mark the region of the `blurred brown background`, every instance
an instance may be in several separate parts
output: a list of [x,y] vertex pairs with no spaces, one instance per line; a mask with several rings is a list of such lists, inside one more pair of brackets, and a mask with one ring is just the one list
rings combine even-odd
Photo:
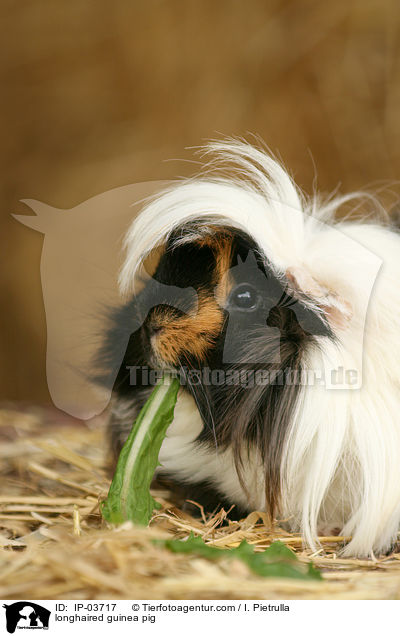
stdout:
[[[339,183],[342,192],[367,186],[379,187],[400,177],[400,93],[399,6],[396,0],[339,0],[331,3],[313,0],[218,0],[116,0],[113,4],[105,0],[17,0],[2,0],[0,11],[2,26],[1,77],[2,97],[0,162],[2,178],[0,228],[1,236],[0,399],[36,402],[49,400],[45,378],[45,324],[39,270],[42,236],[18,224],[9,216],[11,212],[28,213],[20,198],[35,198],[66,209],[102,191],[136,181],[168,178],[193,172],[193,164],[166,160],[193,158],[186,146],[198,145],[211,136],[258,134],[278,153],[303,189],[311,193],[316,173],[318,189],[331,192]],[[392,204],[397,196],[387,189],[385,195]]]

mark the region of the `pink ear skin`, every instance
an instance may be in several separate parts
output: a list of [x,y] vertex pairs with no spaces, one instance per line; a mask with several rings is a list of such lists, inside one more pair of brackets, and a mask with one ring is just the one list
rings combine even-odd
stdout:
[[346,329],[353,316],[353,310],[351,305],[348,301],[326,287],[322,285],[310,274],[306,268],[298,267],[291,267],[286,270],[286,276],[289,282],[289,287],[294,294],[302,293],[315,300],[317,305],[321,308],[331,326],[341,329]]

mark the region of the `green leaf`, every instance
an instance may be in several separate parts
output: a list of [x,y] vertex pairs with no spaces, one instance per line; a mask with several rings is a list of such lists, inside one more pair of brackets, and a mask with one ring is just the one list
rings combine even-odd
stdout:
[[270,560],[289,560],[296,561],[298,560],[296,554],[281,541],[274,541],[265,552],[266,557]]
[[156,468],[158,464],[158,455],[168,427],[172,421],[179,388],[179,382],[177,378],[172,379],[166,374],[153,392],[140,412],[134,424],[127,440],[121,451],[107,498],[101,505],[101,511],[103,518],[112,523],[119,524],[127,520],[148,526],[153,510],[158,505],[150,494],[150,486]]
[[220,558],[237,558],[244,562],[255,574],[264,577],[276,577],[293,578],[307,580],[321,580],[322,576],[311,563],[306,566],[300,562],[295,554],[283,543],[278,541],[273,543],[263,552],[255,552],[254,547],[244,540],[238,547],[231,549],[223,549],[205,544],[201,537],[195,537],[192,532],[186,540],[156,540],[155,543],[162,545],[174,553],[192,554],[212,560]]
[[223,551],[219,548],[205,544],[203,540],[200,536],[196,536],[191,532],[187,540],[178,540],[174,539],[168,540],[155,540],[155,543],[167,547],[171,552],[178,553],[193,553],[212,560],[220,558],[224,556]]

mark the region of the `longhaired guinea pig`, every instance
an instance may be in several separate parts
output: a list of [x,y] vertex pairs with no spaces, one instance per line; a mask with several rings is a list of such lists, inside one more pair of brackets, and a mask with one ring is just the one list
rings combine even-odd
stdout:
[[[284,521],[291,531],[301,532],[307,545],[316,548],[319,534],[336,533],[350,538],[343,551],[347,555],[369,556],[391,549],[400,525],[400,340],[398,334],[400,311],[400,236],[395,227],[385,220],[334,220],[337,209],[352,196],[322,202],[316,197],[305,199],[285,170],[263,150],[242,142],[231,140],[212,144],[205,152],[217,157],[203,176],[174,184],[148,202],[125,236],[126,253],[119,284],[127,302],[114,312],[104,351],[111,362],[115,340],[130,329],[129,343],[113,389],[109,425],[115,451],[119,452],[135,417],[153,389],[149,371],[166,370],[178,372],[182,383],[173,420],[161,448],[159,473],[187,490],[185,495],[212,510],[216,505],[233,506],[239,515],[254,510],[266,511],[273,518]],[[157,247],[161,252],[155,272],[139,292],[136,283],[145,260]],[[335,385],[331,373],[342,374],[348,379]]]

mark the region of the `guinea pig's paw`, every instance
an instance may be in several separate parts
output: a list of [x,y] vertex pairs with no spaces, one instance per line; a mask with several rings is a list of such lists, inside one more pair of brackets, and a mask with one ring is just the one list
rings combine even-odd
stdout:
[[289,267],[286,271],[286,277],[289,282],[290,289],[294,295],[304,295],[315,301],[316,306],[323,312],[331,327],[345,328],[351,320],[353,316],[353,309],[349,301],[316,280],[305,267]]

